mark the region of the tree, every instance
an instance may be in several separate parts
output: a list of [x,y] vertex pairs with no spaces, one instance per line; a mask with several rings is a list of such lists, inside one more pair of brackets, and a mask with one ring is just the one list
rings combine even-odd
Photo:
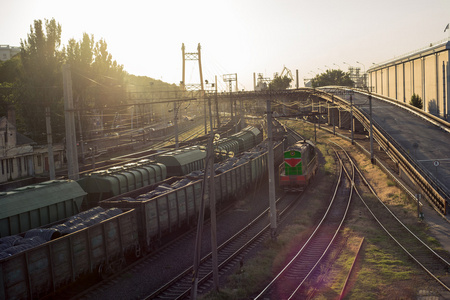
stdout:
[[94,46],[94,39],[93,35],[89,36],[87,33],[83,33],[83,36],[82,40],[78,42],[74,39],[70,39],[67,47],[66,48],[66,58],[65,62],[71,66],[72,80],[72,87],[74,103],[74,107],[77,109],[78,117],[76,120],[81,123],[76,126],[77,130],[82,130],[84,136],[86,136],[85,132],[89,129],[90,120],[86,119],[87,115],[86,112],[94,101],[93,94],[90,90],[90,88],[93,84],[92,80],[92,63],[94,59],[94,54],[93,50]]
[[16,55],[10,59],[3,62],[0,62],[0,83],[6,82],[10,83],[14,83],[20,80],[20,76],[21,62],[19,55]]
[[[20,99],[18,90],[18,86],[20,86],[20,75],[21,63],[19,55],[15,55],[14,57],[6,61],[0,63],[0,116],[4,116],[7,114],[8,108],[11,105],[16,106],[18,99]],[[18,115],[16,118],[16,124],[17,128],[23,130],[23,120]]]
[[341,70],[328,70],[324,73],[323,73],[316,75],[316,77],[312,79],[312,86],[313,88],[318,87],[334,85],[343,86],[347,86],[351,87],[355,84],[354,83],[350,78],[350,73],[348,72],[346,73]]
[[93,124],[91,112],[96,116],[101,111],[112,107],[113,112],[106,113],[104,122],[110,122],[110,119],[114,117],[115,106],[125,104],[126,100],[124,86],[126,72],[123,71],[123,66],[112,60],[112,56],[107,49],[107,43],[102,39],[97,42],[94,41],[94,36],[84,33],[82,40],[78,42],[73,39],[70,40],[66,51],[66,63],[71,64],[74,99],[74,104],[82,113],[80,119],[83,125],[83,133],[93,129],[85,124]]
[[107,43],[101,38],[96,44],[94,50],[95,58],[92,67],[94,76],[99,84],[97,90],[98,95],[96,98],[96,106],[99,107],[115,106],[116,105],[125,104],[125,96],[123,87],[124,79],[126,72],[123,71],[123,65],[119,65],[115,60],[112,60],[112,56],[107,49]]
[[46,143],[45,107],[50,106],[54,142],[60,142],[65,134],[63,89],[62,82],[62,64],[67,63],[71,65],[72,77],[72,86],[75,108],[79,110],[82,124],[93,124],[82,117],[88,115],[91,109],[101,110],[110,107],[116,111],[117,105],[126,104],[124,85],[126,73],[121,65],[116,62],[108,51],[106,42],[102,40],[95,42],[93,35],[83,34],[82,41],[70,40],[66,48],[61,45],[61,25],[53,19],[44,21],[36,19],[30,27],[30,32],[25,40],[21,40],[21,50],[19,55],[8,61],[0,64],[0,113],[9,105],[15,104],[17,121],[21,122],[20,131],[39,143]]
[[416,94],[413,94],[411,97],[411,99],[409,104],[418,108],[421,109],[423,108],[423,104],[422,100],[420,96]]
[[292,78],[290,78],[286,75],[282,76],[275,75],[274,79],[269,83],[269,89],[272,90],[285,90],[289,87],[292,80]]
[[64,55],[64,51],[60,49],[61,43],[61,25],[52,20],[45,20],[45,30],[41,20],[34,20],[34,28],[30,26],[30,31],[26,41],[21,40],[21,49],[20,56],[22,64],[22,76],[21,80],[23,87],[23,92],[21,100],[18,104],[19,112],[25,122],[25,126],[27,131],[36,142],[46,142],[45,113],[45,107],[50,106],[53,130],[55,140],[62,139],[64,132],[64,120],[62,95],[61,68]]

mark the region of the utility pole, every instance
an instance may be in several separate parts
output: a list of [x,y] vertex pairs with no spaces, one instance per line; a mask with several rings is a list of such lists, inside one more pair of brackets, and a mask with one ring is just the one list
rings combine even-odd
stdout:
[[332,109],[331,111],[332,115],[333,131],[333,135],[336,135],[335,130],[335,118],[334,107],[335,109],[334,102],[334,95],[332,95]]
[[[177,149],[179,148],[178,131],[178,113],[177,102],[175,101],[173,102],[174,106],[174,120],[175,138],[175,149]],[[181,103],[180,104],[181,106]]]
[[182,49],[181,47],[182,53],[182,80],[180,84],[182,91],[185,91],[185,60],[186,60],[185,49],[184,43],[182,43]]
[[207,153],[205,168],[202,187],[202,196],[199,209],[196,238],[194,253],[191,294],[190,299],[197,299],[198,275],[199,266],[201,258],[201,246],[205,208],[205,204],[208,199],[210,200],[211,220],[211,230],[212,252],[214,283],[217,290],[219,285],[218,276],[218,265],[217,248],[216,225],[215,200],[214,179],[214,163],[213,165],[214,158],[213,143],[214,135],[211,130],[211,137],[208,142]]
[[269,203],[270,207],[269,211],[270,215],[270,228],[271,236],[272,240],[276,240],[277,232],[277,215],[275,199],[275,192],[274,169],[274,161],[272,129],[272,119],[271,102],[270,98],[267,102],[267,113],[268,147],[268,161],[267,166],[268,164],[269,184]]
[[[445,81],[446,83],[445,68],[445,62],[443,61],[443,94],[443,104],[444,120],[447,120],[447,115],[446,98],[446,88]],[[447,72],[448,74],[448,71]]]
[[217,124],[217,128],[219,128],[221,126],[220,119],[218,103],[217,90],[217,74],[215,77],[215,100],[216,112]]
[[369,97],[369,110],[370,128],[370,133],[369,131],[370,139],[370,145],[371,163],[373,164],[375,163],[374,159],[373,142],[373,131],[372,114],[372,97],[369,93],[368,99]]
[[354,136],[353,119],[353,107],[352,96],[350,93],[350,117],[351,133],[351,144],[354,145]]
[[[82,161],[83,165],[85,163],[84,148],[83,136],[82,131],[82,127],[80,113],[80,109],[78,109],[77,114],[79,130],[80,138],[80,148]],[[79,108],[79,98],[77,98],[77,105]]]
[[197,226],[195,247],[194,252],[194,256],[192,276],[192,280],[191,295],[190,299],[197,299],[198,275],[198,271],[201,258],[201,245],[203,229],[204,217],[206,195],[207,173],[206,171],[209,164],[207,160],[202,187],[201,201],[200,203],[198,219]]
[[46,108],[45,106],[46,118],[46,129],[47,133],[48,153],[49,172],[49,176],[50,180],[55,180],[56,178],[55,171],[54,158],[52,140],[52,133],[50,115],[50,108],[48,105]]
[[70,65],[64,64],[62,67],[63,78],[64,100],[65,115],[66,137],[66,144],[68,171],[68,179],[79,180],[79,175],[78,158],[76,144],[75,127],[72,85]]
[[[219,291],[219,281],[218,260],[217,237],[217,229],[216,206],[215,188],[214,167],[214,149],[213,145],[214,139],[214,133],[211,126],[211,130],[210,132],[211,136],[209,140],[208,146],[209,160],[209,191],[210,207],[211,229],[211,245],[212,265],[214,288],[217,291]],[[211,114],[211,106],[209,105],[210,109]],[[210,98],[208,103],[210,104]],[[212,120],[209,121],[212,123]]]

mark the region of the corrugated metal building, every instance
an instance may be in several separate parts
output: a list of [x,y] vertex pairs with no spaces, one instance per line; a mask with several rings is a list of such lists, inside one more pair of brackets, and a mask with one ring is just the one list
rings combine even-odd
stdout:
[[447,118],[450,111],[449,107],[449,103],[450,94],[449,90],[450,78],[449,74],[450,40],[445,40],[397,58],[375,65],[368,69],[369,85],[374,93],[380,94],[409,104],[412,94],[417,94],[422,98],[424,111],[443,118]]

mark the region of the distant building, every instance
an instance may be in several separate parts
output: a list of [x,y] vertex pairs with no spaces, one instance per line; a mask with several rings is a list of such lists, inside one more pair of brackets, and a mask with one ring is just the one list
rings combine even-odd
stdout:
[[409,104],[412,95],[415,94],[421,97],[424,111],[440,117],[448,117],[450,111],[449,106],[450,91],[449,87],[450,83],[449,69],[450,47],[450,41],[446,40],[435,44],[431,44],[427,47],[382,63],[376,64],[367,71],[369,75],[369,83],[371,91],[397,100]]
[[0,61],[5,61],[10,59],[15,55],[19,53],[20,53],[20,47],[16,47],[7,45],[0,45]]
[[[8,109],[8,117],[0,117],[0,183],[27,177],[32,177],[38,175],[45,175],[49,173],[48,154],[48,149],[47,145],[39,146],[31,139],[17,132],[15,124],[15,114],[13,109]],[[53,149],[55,165],[55,169],[63,168],[64,150],[64,145],[54,145]]]

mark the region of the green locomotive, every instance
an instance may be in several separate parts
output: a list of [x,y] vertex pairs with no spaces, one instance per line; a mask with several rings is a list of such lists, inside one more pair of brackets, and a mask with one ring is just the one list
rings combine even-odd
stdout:
[[311,141],[304,140],[296,142],[294,145],[289,146],[284,152],[284,160],[279,169],[279,185],[286,191],[303,191],[308,184],[316,172],[318,167],[318,163],[316,149],[315,145]]

